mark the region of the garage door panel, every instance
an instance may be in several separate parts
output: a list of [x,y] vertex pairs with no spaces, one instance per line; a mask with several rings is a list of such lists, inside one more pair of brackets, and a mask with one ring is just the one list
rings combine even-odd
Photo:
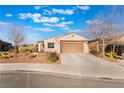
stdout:
[[68,42],[62,42],[61,45],[61,52],[64,53],[83,53],[83,42],[75,42],[77,43],[70,42],[66,43]]

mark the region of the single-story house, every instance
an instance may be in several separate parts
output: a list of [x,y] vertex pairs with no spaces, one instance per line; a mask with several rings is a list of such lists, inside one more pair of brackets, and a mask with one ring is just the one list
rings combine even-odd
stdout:
[[11,49],[12,48],[12,44],[4,41],[0,40],[0,51],[7,51]]
[[70,33],[68,34],[61,35],[54,37],[53,37],[43,41],[39,41],[38,44],[38,52],[50,52],[65,53],[89,53],[88,43],[88,39],[80,35],[74,33]]

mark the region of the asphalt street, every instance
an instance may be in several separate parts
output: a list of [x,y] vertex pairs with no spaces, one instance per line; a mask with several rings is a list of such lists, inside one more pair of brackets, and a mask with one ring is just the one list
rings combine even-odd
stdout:
[[39,72],[35,72],[19,71],[7,71],[5,72],[0,72],[0,87],[3,88],[117,88],[115,87],[119,88],[123,88],[124,86],[124,81],[122,80],[112,80],[108,78],[109,79],[105,78],[100,79],[90,78],[80,78],[64,76],[58,76],[54,75],[46,74]]

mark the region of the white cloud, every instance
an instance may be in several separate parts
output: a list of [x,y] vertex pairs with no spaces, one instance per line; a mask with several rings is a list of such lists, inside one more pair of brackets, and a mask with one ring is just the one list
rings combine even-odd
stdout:
[[36,13],[32,15],[33,22],[41,22],[41,14],[37,13]]
[[54,14],[62,14],[69,15],[73,15],[75,10],[74,8],[72,9],[59,9],[53,8],[51,11],[46,9],[44,10],[43,14],[51,15]]
[[10,17],[14,15],[8,13],[4,15],[7,17]]
[[55,26],[60,27],[67,27],[65,26],[70,25],[74,23],[73,21],[70,21],[66,22],[62,22],[55,25]]
[[61,20],[65,20],[65,17],[61,17]]
[[70,28],[68,26],[74,23],[73,21],[69,21],[65,22],[63,22],[52,24],[46,23],[42,24],[45,26],[52,27],[58,27],[65,30],[70,30]]
[[33,20],[33,22],[42,23],[40,22],[45,23],[56,23],[60,21],[60,19],[56,17],[45,17],[38,13],[30,14],[32,13],[20,13],[19,16],[19,18],[24,20],[28,18]]
[[24,20],[28,18],[32,18],[32,14],[30,13],[20,13],[19,16],[19,18]]
[[50,32],[54,31],[54,30],[48,27],[44,28],[33,28],[33,30],[37,31]]
[[52,11],[55,15],[56,13],[61,14],[65,14],[70,15],[74,14],[74,10],[72,9],[64,9],[66,10],[62,9],[52,9]]
[[69,21],[65,22],[64,21],[59,23],[53,24],[46,23],[42,25],[53,27],[59,27],[64,29],[68,29],[68,25],[70,25],[74,23],[73,21]]
[[46,9],[45,9],[43,13],[44,14],[48,15],[52,15],[52,12]]
[[19,16],[19,18],[24,20],[28,18],[32,19],[34,23],[35,22],[40,22],[41,14],[37,13],[33,14],[29,13],[20,13]]
[[34,8],[37,10],[38,10],[42,7],[40,6],[35,6]]
[[55,25],[53,24],[45,23],[42,25],[47,26],[53,27]]
[[55,17],[49,17],[51,18],[47,17],[42,17],[40,21],[44,23],[55,23],[59,22],[59,18]]
[[99,19],[96,19],[92,20],[86,20],[86,23],[89,24],[102,24],[103,22],[104,21]]
[[77,8],[78,8],[85,11],[90,9],[90,6],[77,6]]

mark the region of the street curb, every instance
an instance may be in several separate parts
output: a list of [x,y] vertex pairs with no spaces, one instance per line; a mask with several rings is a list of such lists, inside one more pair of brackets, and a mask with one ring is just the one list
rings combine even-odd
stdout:
[[97,80],[102,81],[100,80],[105,81],[110,81],[117,82],[115,81],[120,82],[124,82],[124,79],[119,79],[104,77],[91,77],[85,76],[73,75],[65,74],[55,73],[51,72],[53,73],[50,72],[38,71],[24,70],[8,70],[4,71],[0,71],[0,73],[27,73],[31,74],[29,73],[34,74],[38,74],[51,75],[61,77],[71,78],[78,79],[82,79],[93,80]]

